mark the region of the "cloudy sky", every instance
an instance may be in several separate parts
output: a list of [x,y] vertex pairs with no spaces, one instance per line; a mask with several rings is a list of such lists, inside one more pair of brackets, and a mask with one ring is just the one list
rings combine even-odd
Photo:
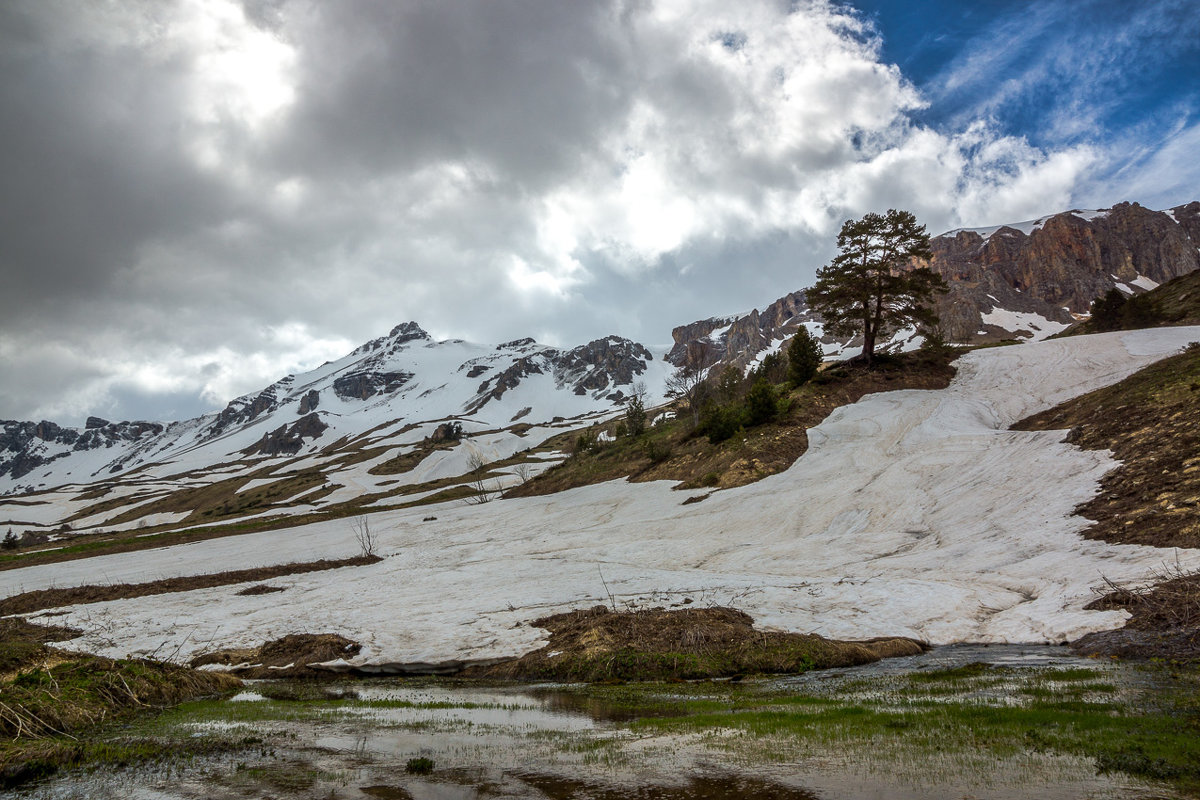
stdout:
[[337,356],[411,318],[435,335],[493,343],[526,335],[568,347],[613,332],[651,344],[668,342],[674,324],[763,305],[812,281],[844,219],[893,207],[911,209],[932,233],[1132,200],[1161,209],[1200,198],[1200,9],[1196,0],[1124,1],[782,0],[355,0],[12,0],[0,6],[0,417],[79,423],[85,417],[173,419],[221,407],[232,397]]

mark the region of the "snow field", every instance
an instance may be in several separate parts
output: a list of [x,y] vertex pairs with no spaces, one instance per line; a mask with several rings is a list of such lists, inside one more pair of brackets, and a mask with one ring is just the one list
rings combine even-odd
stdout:
[[[178,650],[181,658],[219,647],[251,646],[289,633],[338,632],[363,644],[357,664],[426,663],[516,655],[540,644],[543,632],[526,624],[540,615],[607,601],[605,582],[619,604],[668,605],[690,598],[700,604],[731,604],[754,615],[759,625],[846,638],[905,634],[933,641],[1059,641],[1120,624],[1125,613],[1083,611],[1103,576],[1119,582],[1145,580],[1167,560],[1200,568],[1200,553],[1090,542],[1077,535],[1087,524],[1071,510],[1095,493],[1097,479],[1115,465],[1109,455],[1063,444],[1061,432],[1010,432],[1012,422],[1079,394],[1111,383],[1199,338],[1200,328],[1170,328],[1082,337],[975,351],[958,360],[959,374],[947,390],[880,393],[838,410],[810,432],[810,451],[786,472],[688,506],[668,484],[607,483],[544,497],[499,501],[480,506],[448,504],[370,515],[385,559],[375,565],[276,579],[285,593],[238,598],[235,586],[74,607],[53,621],[90,631],[70,645],[110,655]],[[0,572],[0,593],[107,580],[137,581],[355,554],[357,548],[348,519],[169,548]]]

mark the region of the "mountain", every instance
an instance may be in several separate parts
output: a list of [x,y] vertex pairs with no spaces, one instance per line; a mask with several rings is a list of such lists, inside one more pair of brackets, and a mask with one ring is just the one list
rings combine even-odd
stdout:
[[[784,346],[801,324],[822,338],[827,358],[856,354],[858,341],[824,336],[821,318],[808,308],[803,290],[787,294],[762,309],[675,326],[670,351],[654,354],[646,346],[614,335],[563,351],[525,338],[492,346],[453,340],[436,342],[415,322],[404,323],[340,359],[301,375],[290,375],[261,390],[233,400],[220,412],[181,422],[110,422],[93,416],[81,430],[48,422],[0,421],[0,496],[45,489],[66,484],[88,484],[130,475],[136,480],[171,479],[200,470],[261,467],[270,458],[285,464],[312,456],[349,459],[348,448],[414,447],[447,421],[458,420],[468,434],[541,424],[547,437],[551,426],[616,411],[639,381],[646,385],[651,403],[662,402],[666,375],[677,365],[752,367]],[[1014,339],[1040,340],[1060,331],[1087,312],[1091,300],[1115,286],[1128,293],[1140,293],[1200,267],[1200,201],[1159,213],[1129,202],[1094,211],[1074,210],[1027,222],[943,233],[931,239],[932,258],[912,266],[927,266],[945,277],[951,291],[937,302],[944,331],[950,341],[975,343]],[[916,329],[894,331],[881,349],[914,349],[922,340]],[[511,455],[511,448],[537,444],[512,437],[482,455],[491,460]]]
[[302,375],[289,375],[262,390],[233,400],[221,412],[175,423],[114,422],[92,417],[83,429],[62,427],[51,422],[0,421],[0,494],[13,494],[70,483],[86,483],[127,475],[161,478],[253,458],[311,455],[325,451],[331,453],[384,428],[394,429],[395,444],[413,444],[445,420],[459,420],[468,432],[501,429],[516,423],[547,424],[610,411],[622,404],[637,381],[661,388],[668,365],[640,344],[613,335],[565,351],[524,339],[488,346],[454,340],[435,342],[416,322],[407,322],[339,359]]
[[[932,259],[912,264],[931,268],[945,279],[951,290],[936,301],[946,340],[961,343],[984,343],[1016,338],[1037,341],[1059,332],[1087,313],[1092,300],[1115,287],[1129,294],[1140,293],[1200,268],[1200,202],[1193,202],[1164,211],[1153,211],[1134,203],[1120,203],[1109,209],[1068,211],[1035,220],[977,229],[956,229],[931,238]],[[701,320],[673,329],[674,346],[667,357],[674,364],[749,366],[782,347],[801,324],[822,337],[827,358],[856,354],[860,342],[823,336],[822,319],[807,306],[803,290],[783,296],[763,310]],[[881,349],[912,349],[921,341],[914,329],[895,331]]]
[[936,303],[946,337],[953,341],[995,340],[1015,334],[1036,339],[1065,328],[1079,316],[1087,314],[1092,300],[1115,287],[1131,295],[1200,269],[1200,201],[1164,211],[1154,211],[1133,203],[1120,203],[1109,209],[1070,211],[1031,221],[989,228],[951,231],[931,239],[933,257],[923,265],[942,275],[952,289]]

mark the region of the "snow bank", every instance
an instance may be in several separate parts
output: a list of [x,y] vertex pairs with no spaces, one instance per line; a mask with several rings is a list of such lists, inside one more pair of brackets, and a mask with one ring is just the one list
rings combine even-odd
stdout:
[[[432,662],[514,655],[538,645],[543,634],[526,623],[546,613],[607,601],[605,582],[620,604],[721,603],[745,609],[762,625],[841,637],[905,634],[935,641],[1059,641],[1120,624],[1124,613],[1083,611],[1102,575],[1117,581],[1143,580],[1177,552],[1183,567],[1200,567],[1200,551],[1171,551],[1082,540],[1074,507],[1094,494],[1098,478],[1115,464],[1108,455],[1063,444],[1061,432],[1010,432],[1010,423],[1083,392],[1107,385],[1199,338],[1200,328],[1170,328],[1098,335],[976,351],[959,359],[959,374],[948,390],[881,393],[839,410],[810,432],[811,450],[785,473],[687,505],[667,484],[608,483],[546,497],[494,502],[483,506],[445,505],[371,515],[385,559],[375,565],[278,579],[285,593],[240,598],[230,586],[76,607],[53,621],[90,631],[73,645],[112,655],[180,650],[180,657],[220,646],[248,646],[293,632],[338,632],[364,644],[356,663]],[[129,581],[351,554],[357,549],[347,520],[0,573],[3,593],[82,582]]]

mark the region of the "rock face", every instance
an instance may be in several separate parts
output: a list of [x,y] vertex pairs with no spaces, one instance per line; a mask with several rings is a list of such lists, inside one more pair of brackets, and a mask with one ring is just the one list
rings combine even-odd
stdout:
[[[624,399],[625,393],[615,387],[632,385],[654,357],[643,345],[621,337],[611,336],[566,351],[539,346],[531,339],[521,339],[498,346],[497,351],[527,352],[504,369],[481,382],[475,400],[466,407],[466,413],[475,413],[492,401],[501,399],[506,392],[518,386],[531,375],[549,375],[557,388],[580,396],[587,395],[617,403]],[[484,374],[480,364],[463,364],[460,369],[470,366],[469,377]]]
[[73,453],[113,447],[150,438],[163,433],[164,425],[147,422],[129,422],[111,423],[96,417],[89,417],[83,431],[61,427],[49,421],[37,422],[0,421],[0,476],[8,475],[16,480],[41,467]]
[[[982,342],[1015,338],[1042,338],[1064,328],[1089,310],[1091,301],[1116,286],[1131,295],[1200,268],[1200,202],[1191,202],[1160,213],[1131,202],[1101,211],[1069,211],[1027,223],[987,229],[953,231],[931,238],[932,259],[912,264],[928,267],[942,276],[951,289],[935,301],[944,337],[953,342]],[[667,358],[672,364],[705,367],[728,364],[745,368],[765,352],[782,346],[800,324],[823,322],[806,304],[802,290],[780,298],[761,312],[698,321],[673,329],[674,346]],[[822,338],[828,356],[838,349],[855,349],[855,343]]]
[[314,389],[309,391],[301,398],[297,414],[304,415],[308,414],[318,408],[320,396],[318,391]]
[[1024,230],[1011,225],[984,231],[961,230],[932,238],[933,258],[920,264],[940,274],[950,284],[951,292],[938,300],[937,308],[945,334],[953,341],[971,341],[986,333],[997,334],[1000,329],[982,318],[995,308],[1041,316],[1050,321],[1069,324],[1076,314],[1086,314],[1092,301],[1117,285],[1131,293],[1148,289],[1145,278],[1158,284],[1200,268],[1200,237],[1200,203],[1195,202],[1164,212],[1151,211],[1135,203],[1122,203],[1101,212],[1066,212],[1035,221]]
[[756,356],[773,344],[792,337],[800,326],[806,322],[819,322],[820,318],[812,313],[808,308],[803,290],[784,295],[761,311],[753,310],[746,314],[729,317],[716,317],[673,328],[672,335],[674,346],[666,358],[677,366],[687,364],[704,368],[720,363],[743,367],[754,361]]
[[365,400],[378,393],[391,393],[399,389],[413,377],[412,373],[401,371],[380,373],[372,372],[358,373],[337,378],[334,382],[333,388],[336,395],[345,399]]
[[272,456],[283,454],[294,455],[302,449],[305,438],[314,439],[319,438],[328,427],[316,413],[311,413],[289,425],[284,425],[264,435],[259,442],[243,451],[248,455],[257,454]]

